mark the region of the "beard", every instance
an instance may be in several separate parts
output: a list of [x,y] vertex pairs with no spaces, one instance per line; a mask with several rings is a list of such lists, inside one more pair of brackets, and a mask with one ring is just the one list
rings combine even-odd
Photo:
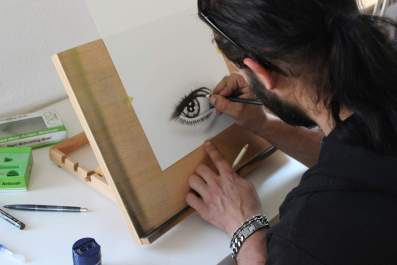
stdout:
[[311,128],[318,125],[312,120],[301,110],[297,107],[281,99],[275,94],[271,92],[260,82],[256,76],[250,69],[246,71],[249,81],[250,87],[254,94],[262,101],[263,105],[282,120],[287,123],[293,126],[301,126]]

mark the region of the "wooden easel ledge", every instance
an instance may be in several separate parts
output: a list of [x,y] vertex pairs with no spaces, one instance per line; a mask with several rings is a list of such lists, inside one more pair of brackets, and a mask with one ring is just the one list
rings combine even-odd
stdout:
[[82,165],[78,162],[74,161],[70,158],[70,155],[80,149],[89,144],[89,142],[84,132],[79,134],[68,139],[61,143],[55,146],[50,149],[50,159],[59,167],[64,169],[70,173],[80,178],[85,183],[113,201],[117,201],[114,195],[106,181],[101,169],[88,169]]

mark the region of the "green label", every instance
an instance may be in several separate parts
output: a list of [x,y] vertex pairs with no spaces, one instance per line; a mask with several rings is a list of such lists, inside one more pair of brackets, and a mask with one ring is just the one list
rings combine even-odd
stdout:
[[13,141],[20,140],[20,139],[29,138],[42,135],[58,132],[65,131],[67,130],[63,124],[62,126],[60,126],[44,130],[37,131],[33,132],[26,133],[14,135],[12,136],[0,137],[0,144]]
[[25,189],[27,188],[26,181],[25,177],[10,177],[8,178],[0,178],[0,189]]

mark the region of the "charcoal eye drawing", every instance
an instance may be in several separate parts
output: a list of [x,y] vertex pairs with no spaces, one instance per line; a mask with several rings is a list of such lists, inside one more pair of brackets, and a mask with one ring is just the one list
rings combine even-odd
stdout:
[[194,90],[187,95],[184,96],[176,106],[174,111],[170,119],[180,123],[184,125],[192,126],[197,125],[207,120],[211,117],[214,112],[214,109],[209,102],[207,98],[207,95],[211,94],[211,90],[207,88],[203,87]]
[[[210,88],[214,87],[228,72],[223,57],[219,54],[211,43],[212,33],[202,22],[193,15],[196,11],[196,6],[191,9],[185,10],[168,17],[164,17],[144,25],[116,32],[105,38],[105,43],[119,74],[127,93],[134,98],[132,105],[142,127],[162,170],[166,169],[201,146],[203,142],[216,136],[232,125],[233,121],[226,115],[218,115],[205,96],[211,93]],[[158,31],[160,34],[151,34]],[[156,78],[147,78],[154,75]]]

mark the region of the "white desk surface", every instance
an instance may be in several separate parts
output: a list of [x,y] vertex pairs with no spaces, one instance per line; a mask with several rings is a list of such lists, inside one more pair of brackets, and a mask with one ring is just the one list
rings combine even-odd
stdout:
[[[8,211],[27,224],[27,229],[20,231],[4,221],[0,220],[0,243],[17,252],[27,256],[30,260],[30,265],[72,265],[72,246],[74,242],[83,237],[94,237],[102,247],[103,265],[141,265],[216,264],[229,254],[229,239],[226,235],[207,224],[195,213],[150,246],[140,246],[135,243],[128,231],[127,226],[115,204],[86,185],[82,181],[58,168],[49,159],[49,148],[34,150],[34,164],[28,192],[0,193],[1,205],[23,203],[73,205],[90,208],[90,212],[81,214],[55,213],[43,213]],[[249,179],[256,185],[263,204],[264,213],[271,217],[276,215],[279,207],[286,195],[299,181],[300,177],[306,168],[301,164],[279,152],[270,157],[264,167],[253,174]],[[47,108],[58,112],[66,125],[70,136],[82,131],[79,123],[68,101],[64,100]],[[15,263],[0,257],[0,265],[11,265]]]

